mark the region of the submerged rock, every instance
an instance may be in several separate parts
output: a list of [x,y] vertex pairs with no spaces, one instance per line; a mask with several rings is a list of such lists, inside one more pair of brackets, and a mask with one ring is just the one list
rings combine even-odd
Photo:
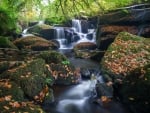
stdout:
[[114,83],[114,88],[118,93],[117,97],[118,96],[122,97],[120,99],[128,105],[133,109],[138,113],[148,113],[149,109],[150,101],[149,97],[150,93],[149,91],[150,85],[149,83],[150,77],[149,78],[150,73],[149,69],[150,65],[150,53],[149,49],[150,47],[149,42],[150,44],[150,39],[145,38],[133,35],[126,32],[121,32],[116,38],[114,42],[110,45],[103,58],[101,64],[103,73],[110,77],[105,77],[108,78],[113,78],[108,80],[109,81],[113,81]]

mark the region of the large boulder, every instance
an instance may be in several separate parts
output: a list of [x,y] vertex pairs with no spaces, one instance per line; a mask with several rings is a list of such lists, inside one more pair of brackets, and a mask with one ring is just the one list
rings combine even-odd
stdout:
[[150,76],[149,65],[150,67],[150,62],[149,57],[150,59],[150,53],[149,49],[150,47],[149,42],[150,44],[150,39],[141,37],[127,33],[128,32],[122,32],[117,35],[117,36],[114,42],[110,45],[103,58],[101,64],[102,70],[105,75],[104,78],[109,82],[113,82],[114,84],[114,89],[116,92],[117,96],[119,96],[121,100],[127,104],[131,108],[138,113],[148,113],[149,109],[150,100],[149,99],[150,92],[148,91],[150,87],[149,81],[150,79],[149,74]]
[[53,39],[55,39],[55,30],[52,26],[44,24],[37,24],[33,26],[28,28],[27,31],[27,33],[36,35],[37,36],[43,37],[44,38],[48,40]]
[[42,52],[39,56],[39,57],[44,59],[47,64],[47,68],[55,79],[55,83],[57,84],[61,84],[66,85],[79,83],[80,81],[81,76],[80,75],[80,70],[75,68],[69,61],[66,57],[66,56],[63,55],[55,51],[48,51],[46,52]]
[[[24,93],[28,98],[33,99],[36,101],[41,102],[43,102],[46,97],[47,95],[48,97],[49,90],[48,90],[46,81],[47,79],[49,80],[48,82],[52,82],[51,76],[50,73],[47,73],[47,70],[45,66],[45,61],[41,59],[36,59],[34,60],[29,61],[26,63],[25,61],[23,64],[16,67],[10,69],[2,73],[0,76],[1,79],[11,79],[9,80],[13,81],[19,85],[17,86],[20,86]],[[48,83],[50,84],[52,83]]]
[[36,36],[25,36],[27,37],[23,37],[15,40],[14,43],[19,49],[27,49],[35,51],[49,50],[54,49],[58,49],[58,45],[55,43],[51,41],[49,41],[40,37]]

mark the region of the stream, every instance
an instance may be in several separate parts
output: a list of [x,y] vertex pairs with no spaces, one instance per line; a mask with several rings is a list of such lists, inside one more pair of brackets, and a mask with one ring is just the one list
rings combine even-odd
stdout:
[[[96,82],[98,81],[103,84],[105,84],[103,77],[100,73],[99,64],[99,62],[96,62],[89,59],[85,59],[75,58],[73,54],[74,54],[72,50],[74,45],[79,43],[82,42],[90,42],[95,43],[95,30],[93,29],[89,29],[85,27],[83,32],[82,26],[80,20],[74,20],[76,19],[72,20],[72,27],[68,30],[67,28],[67,33],[66,35],[65,33],[65,29],[62,27],[55,27],[55,39],[59,42],[60,46],[59,51],[60,52],[66,55],[70,61],[75,67],[75,68],[86,69],[85,73],[90,73],[90,75],[93,75],[97,78],[94,80],[90,80],[90,78],[86,79],[81,79],[83,80],[79,83],[80,84],[67,86],[63,85],[53,85],[52,87],[55,99],[55,100],[52,104],[48,105],[43,105],[43,109],[48,113],[129,113],[123,105],[117,101],[113,100],[108,103],[105,106],[101,103],[94,103],[94,99],[96,99],[97,95],[92,93],[95,88]],[[68,33],[71,34],[68,39],[67,35],[68,35]],[[104,93],[106,89],[104,87]],[[85,25],[83,26],[89,26],[87,25],[83,24]],[[112,95],[110,94],[108,93],[108,95]]]
[[[83,79],[80,84],[68,86],[63,86],[57,85],[53,86],[54,93],[55,97],[55,102],[51,105],[44,106],[47,113],[129,113],[123,105],[117,101],[113,100],[106,105],[98,104],[94,103],[93,100],[94,99],[91,92],[92,86],[95,83],[89,79]],[[95,62],[87,59],[82,59],[70,58],[70,62],[74,64],[77,67],[84,68],[88,67],[87,68],[93,69],[93,73],[98,74],[98,63]],[[97,75],[101,82],[103,82],[101,75]],[[80,65],[81,64],[83,65]]]

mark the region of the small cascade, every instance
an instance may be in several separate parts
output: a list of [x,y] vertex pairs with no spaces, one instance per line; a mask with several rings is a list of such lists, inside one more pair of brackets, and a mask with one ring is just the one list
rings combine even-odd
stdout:
[[82,81],[82,83],[73,87],[65,93],[62,95],[60,95],[60,101],[58,103],[56,108],[58,112],[63,113],[84,113],[89,112],[89,109],[90,107],[88,102],[91,95],[91,87],[93,84],[93,82],[89,80],[85,81]]
[[81,33],[82,31],[81,21],[76,19],[73,19],[72,22],[72,27],[75,28],[75,32],[77,32]]
[[66,44],[67,46],[67,42],[68,44],[66,37],[65,39],[65,34],[64,27],[55,27],[55,35],[56,39],[59,43],[60,45],[60,49],[67,49]]

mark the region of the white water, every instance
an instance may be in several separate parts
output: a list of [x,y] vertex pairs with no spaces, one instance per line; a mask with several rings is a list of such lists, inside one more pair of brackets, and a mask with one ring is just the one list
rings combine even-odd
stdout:
[[[55,27],[56,31],[56,36],[55,34],[56,39],[59,43],[60,44],[60,48],[58,49],[73,49],[73,46],[77,44],[77,43],[86,42],[91,42],[95,43],[95,36],[96,38],[95,34],[95,30],[93,29],[88,29],[88,33],[82,33],[82,30],[81,21],[76,19],[73,19],[72,22],[72,27],[69,29],[71,30],[73,35],[70,37],[66,37],[65,35],[65,31],[63,27]],[[86,38],[90,35],[91,38]],[[76,38],[77,37],[80,39],[76,40]],[[69,38],[71,39],[67,39],[68,38]],[[71,43],[70,41],[71,40]]]
[[88,108],[88,99],[90,98],[91,94],[91,86],[93,86],[93,81],[88,80],[86,81],[82,81],[82,83],[77,85],[73,87],[65,93],[62,95],[60,95],[60,101],[59,101],[57,106],[56,108],[58,112],[63,113],[85,113],[86,109],[88,111],[90,110],[86,108]]
[[81,33],[82,31],[81,21],[76,19],[73,19],[72,22],[72,27],[75,28],[75,32],[77,32]]

